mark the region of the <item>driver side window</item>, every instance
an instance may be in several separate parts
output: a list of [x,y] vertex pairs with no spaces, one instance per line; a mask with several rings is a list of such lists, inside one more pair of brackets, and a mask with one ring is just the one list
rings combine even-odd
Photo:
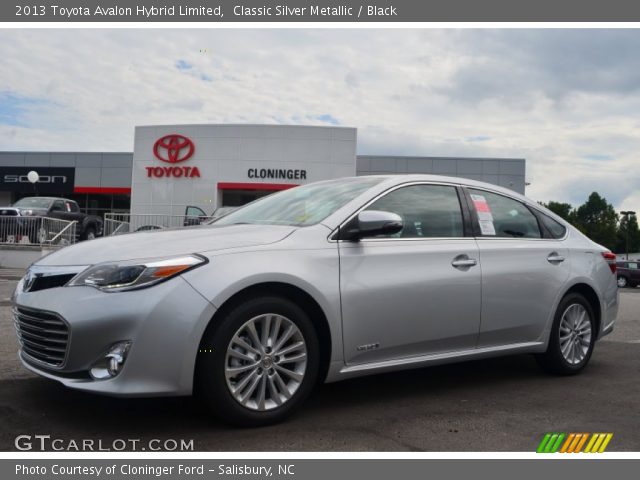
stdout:
[[403,220],[403,229],[396,234],[380,236],[384,238],[424,238],[447,237],[464,237],[463,220],[459,199],[455,187],[439,185],[412,185],[399,188],[389,193],[372,203],[366,210],[386,211],[398,214]]

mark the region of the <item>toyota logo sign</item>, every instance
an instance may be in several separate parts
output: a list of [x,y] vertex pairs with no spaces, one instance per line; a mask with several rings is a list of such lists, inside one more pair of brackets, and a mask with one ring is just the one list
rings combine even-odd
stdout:
[[156,158],[164,162],[171,163],[179,163],[187,160],[194,154],[195,150],[193,142],[188,138],[182,135],[176,134],[170,134],[159,139],[154,143],[153,152]]
[[[176,134],[171,134],[158,139],[153,146],[153,153],[158,160],[171,164],[174,164],[188,160],[195,153],[195,147],[192,141],[188,138],[182,135]],[[148,178],[200,178],[200,173],[197,166],[145,166]]]

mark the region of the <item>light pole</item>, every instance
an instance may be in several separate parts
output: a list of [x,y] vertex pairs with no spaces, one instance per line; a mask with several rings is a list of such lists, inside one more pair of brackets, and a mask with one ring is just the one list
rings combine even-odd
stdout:
[[626,232],[625,247],[626,259],[628,262],[629,258],[628,254],[629,252],[629,220],[631,215],[635,215],[637,213],[634,211],[621,211],[620,213],[625,216],[625,234]]

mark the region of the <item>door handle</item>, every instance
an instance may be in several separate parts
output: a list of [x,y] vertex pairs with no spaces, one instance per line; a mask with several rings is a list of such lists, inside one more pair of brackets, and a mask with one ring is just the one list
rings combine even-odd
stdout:
[[470,258],[466,255],[462,255],[455,257],[451,263],[452,266],[456,268],[464,268],[471,267],[477,265],[477,260],[475,259]]
[[560,263],[564,261],[565,257],[561,255],[560,255],[556,252],[552,252],[552,253],[548,255],[547,260],[548,262],[553,264],[556,263]]

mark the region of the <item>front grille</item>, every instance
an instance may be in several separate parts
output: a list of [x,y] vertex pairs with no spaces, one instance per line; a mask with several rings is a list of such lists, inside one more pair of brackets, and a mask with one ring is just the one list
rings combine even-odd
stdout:
[[69,337],[69,329],[67,324],[61,317],[54,313],[20,307],[16,307],[13,311],[16,330],[23,352],[33,359],[53,367],[60,367],[65,362]]
[[64,286],[77,274],[73,273],[71,274],[51,275],[47,276],[43,276],[36,274],[32,284],[29,287],[27,291],[32,292],[52,288]]

